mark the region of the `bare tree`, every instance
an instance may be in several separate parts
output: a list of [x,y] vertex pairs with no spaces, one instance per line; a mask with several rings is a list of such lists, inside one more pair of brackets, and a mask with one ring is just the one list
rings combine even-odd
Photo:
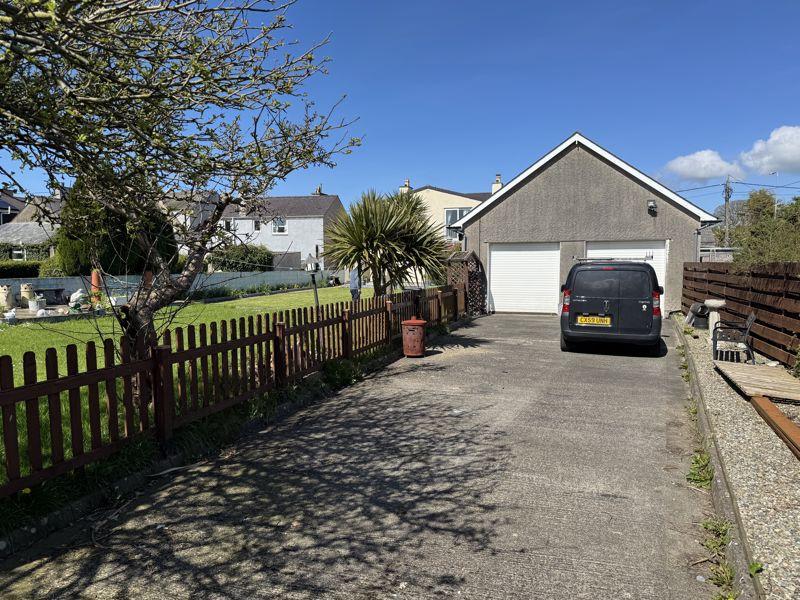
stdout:
[[[302,88],[309,79],[325,72],[327,59],[316,56],[326,40],[305,49],[285,39],[289,27],[285,16],[294,1],[162,0],[0,0],[0,143],[21,167],[45,173],[52,189],[63,189],[80,176],[84,193],[105,210],[121,215],[154,274],[153,285],[142,284],[118,318],[133,347],[147,353],[156,339],[154,315],[190,289],[208,252],[226,240],[220,229],[222,215],[229,205],[255,211],[257,199],[292,172],[312,165],[334,166],[334,158],[358,145],[360,140],[346,136],[347,122],[333,117],[334,108],[319,112]],[[168,207],[177,194],[181,196],[184,218],[171,220],[175,233],[188,255],[183,271],[171,277],[169,260],[159,252],[153,233],[141,225],[153,211],[169,212]],[[0,172],[22,190],[14,170],[0,166]],[[43,219],[58,221],[46,202],[39,208]]]

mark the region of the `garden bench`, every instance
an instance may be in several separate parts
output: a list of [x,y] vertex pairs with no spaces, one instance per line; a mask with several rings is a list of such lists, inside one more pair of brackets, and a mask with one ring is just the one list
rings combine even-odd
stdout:
[[750,331],[756,319],[755,313],[751,313],[744,323],[736,323],[725,321],[720,321],[715,324],[712,335],[713,357],[714,361],[727,359],[733,362],[740,362],[741,352],[745,354],[745,360],[755,364],[754,352],[752,348]]

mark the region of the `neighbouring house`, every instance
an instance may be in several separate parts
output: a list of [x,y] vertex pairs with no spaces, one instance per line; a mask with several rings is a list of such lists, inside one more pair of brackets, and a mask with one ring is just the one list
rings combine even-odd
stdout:
[[[181,242],[181,230],[192,230],[200,223],[209,218],[220,199],[219,193],[215,191],[204,191],[195,192],[181,191],[172,193],[158,202],[160,208],[164,211],[175,230],[176,240],[180,246]],[[187,252],[186,247],[180,247],[181,254]]]
[[[413,189],[408,178],[398,190],[402,193],[413,193],[422,199],[425,204],[430,221],[438,226],[446,238],[453,242],[457,242],[457,232],[449,228],[454,223],[492,195],[488,192],[465,193],[428,185]],[[496,181],[492,185],[492,191],[501,188],[500,175],[496,175]]]
[[[55,250],[54,239],[58,226],[50,222],[41,212],[34,203],[29,203],[20,210],[13,221],[0,225],[0,260],[42,260],[53,255]],[[60,211],[61,203],[60,196],[56,195],[46,199],[50,209],[55,215]]]
[[463,250],[473,251],[480,257],[488,275],[488,309],[497,312],[556,313],[560,302],[560,286],[572,265],[580,258],[626,258],[646,261],[652,264],[665,291],[662,305],[668,310],[679,310],[683,262],[698,260],[701,227],[719,220],[579,133],[575,133],[506,184],[452,226],[461,231]]
[[278,267],[302,268],[310,255],[323,268],[334,268],[325,264],[324,249],[326,245],[328,226],[346,211],[337,195],[325,194],[319,188],[314,194],[307,196],[276,196],[264,198],[256,208],[245,209],[231,205],[223,212],[223,227],[242,243],[265,246],[274,253],[274,264]]
[[0,188],[0,225],[1,225],[11,222],[25,206],[25,200],[15,197],[9,187]]

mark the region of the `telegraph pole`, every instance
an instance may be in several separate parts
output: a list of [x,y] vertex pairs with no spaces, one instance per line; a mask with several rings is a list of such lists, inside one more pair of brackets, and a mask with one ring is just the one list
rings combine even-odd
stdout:
[[725,230],[724,239],[725,247],[730,249],[730,199],[732,195],[732,187],[730,183],[730,174],[726,178],[724,189],[724,224]]

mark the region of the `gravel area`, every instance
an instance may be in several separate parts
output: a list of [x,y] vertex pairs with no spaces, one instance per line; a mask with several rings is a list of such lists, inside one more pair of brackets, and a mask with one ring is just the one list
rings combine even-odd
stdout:
[[798,425],[800,425],[800,404],[779,403],[778,406],[792,421]]
[[[701,335],[700,339],[688,338],[689,350],[696,369],[705,405],[754,559],[765,566],[760,578],[768,599],[795,600],[800,599],[800,462],[762,419],[748,401],[732,388],[713,368],[709,342]],[[800,406],[781,405],[781,409],[796,419],[800,416]]]

